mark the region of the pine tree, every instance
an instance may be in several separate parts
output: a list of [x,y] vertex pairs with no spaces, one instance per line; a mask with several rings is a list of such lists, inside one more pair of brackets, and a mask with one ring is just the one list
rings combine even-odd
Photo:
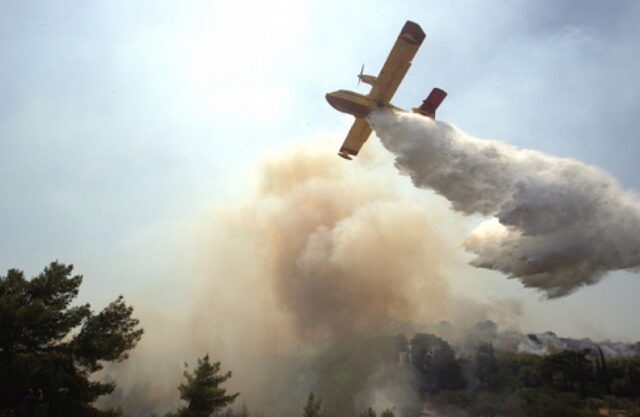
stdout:
[[220,375],[220,362],[211,363],[208,354],[199,360],[196,369],[191,373],[186,368],[183,374],[187,381],[179,385],[180,396],[182,400],[187,402],[187,406],[177,411],[177,415],[181,417],[210,417],[214,412],[224,408],[231,404],[238,397],[239,393],[227,395],[226,390],[220,386],[231,377],[231,372]]
[[22,400],[29,387],[40,387],[43,392],[43,398],[52,416],[106,416],[114,414],[113,410],[97,410],[92,404],[100,397],[110,393],[115,389],[115,384],[102,382],[91,376],[103,367],[105,362],[118,362],[127,358],[128,352],[135,347],[144,332],[138,327],[139,321],[132,317],[133,309],[125,304],[121,296],[96,315],[88,304],[72,306],[84,277],[72,274],[73,266],[53,262],[36,277],[27,280],[21,270],[11,269],[0,280],[0,415],[14,415],[22,406]]

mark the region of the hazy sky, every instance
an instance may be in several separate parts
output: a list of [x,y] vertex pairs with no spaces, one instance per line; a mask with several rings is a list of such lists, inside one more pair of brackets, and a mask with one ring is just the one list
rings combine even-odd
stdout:
[[[376,75],[405,19],[419,22],[428,36],[393,102],[406,109],[419,103],[435,85],[450,93],[437,115],[471,134],[590,163],[613,173],[628,189],[639,190],[640,115],[640,3],[633,1],[482,1],[320,1],[278,0],[266,2],[214,1],[137,2],[1,1],[0,11],[0,271],[16,266],[33,275],[54,259],[73,264],[86,277],[82,298],[100,304],[120,294],[180,295],[183,285],[179,275],[189,273],[185,253],[191,245],[194,220],[217,205],[233,202],[247,193],[256,161],[293,143],[303,143],[319,133],[334,132],[337,150],[351,119],[333,110],[324,99],[325,92],[343,88],[356,89],[356,74],[364,61],[367,72]],[[525,331],[552,329],[564,335],[640,340],[640,275],[629,273],[613,273],[602,282],[559,300],[541,301],[539,294],[492,272],[484,272],[469,286],[491,297],[508,297],[523,303]]]

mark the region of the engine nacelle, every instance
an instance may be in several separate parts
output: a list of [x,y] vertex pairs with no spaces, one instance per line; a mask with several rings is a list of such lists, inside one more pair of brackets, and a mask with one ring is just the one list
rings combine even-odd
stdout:
[[369,75],[363,74],[359,74],[358,77],[361,82],[368,84],[373,86],[376,82],[377,81],[377,77]]

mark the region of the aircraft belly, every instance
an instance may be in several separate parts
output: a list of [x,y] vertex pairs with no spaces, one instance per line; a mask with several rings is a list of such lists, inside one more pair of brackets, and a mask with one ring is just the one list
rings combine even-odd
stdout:
[[326,97],[327,101],[336,109],[342,112],[347,113],[359,118],[367,117],[374,108],[375,104],[371,101],[363,98],[347,97],[340,97],[335,95],[327,94]]

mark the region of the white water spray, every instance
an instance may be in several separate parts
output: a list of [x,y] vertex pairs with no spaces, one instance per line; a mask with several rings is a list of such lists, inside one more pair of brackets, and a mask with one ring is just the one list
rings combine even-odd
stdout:
[[522,281],[525,286],[537,288],[551,298],[567,295],[579,287],[597,282],[609,271],[638,268],[640,264],[640,201],[636,195],[624,190],[615,178],[599,169],[571,159],[552,157],[539,152],[519,149],[497,141],[475,139],[447,123],[412,114],[383,111],[370,115],[370,123],[386,148],[396,155],[396,165],[400,172],[410,176],[416,187],[433,189],[451,202],[453,209],[468,214],[479,214],[495,217],[478,226],[465,241],[465,247],[477,255],[471,263],[475,266],[497,270]]

